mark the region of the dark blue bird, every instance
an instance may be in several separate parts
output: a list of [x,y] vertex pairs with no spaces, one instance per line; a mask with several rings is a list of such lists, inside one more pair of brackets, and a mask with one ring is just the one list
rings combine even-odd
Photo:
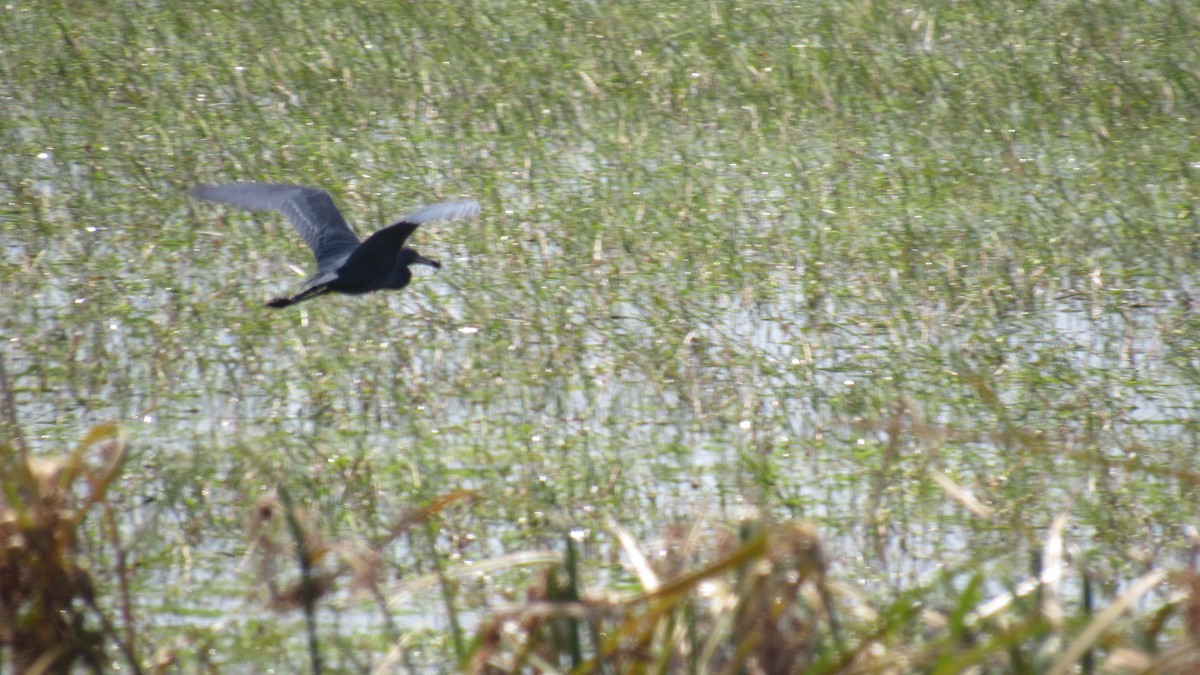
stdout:
[[439,269],[441,264],[403,245],[420,224],[439,219],[447,220],[477,215],[481,208],[475,201],[453,201],[427,206],[376,232],[360,242],[334,204],[328,193],[320,189],[293,185],[245,182],[218,185],[195,185],[189,191],[193,196],[209,201],[229,204],[251,210],[271,210],[281,212],[299,231],[316,257],[318,271],[292,296],[275,298],[266,303],[268,307],[281,308],[329,292],[360,294],[386,289],[402,289],[411,279],[410,264],[425,264]]

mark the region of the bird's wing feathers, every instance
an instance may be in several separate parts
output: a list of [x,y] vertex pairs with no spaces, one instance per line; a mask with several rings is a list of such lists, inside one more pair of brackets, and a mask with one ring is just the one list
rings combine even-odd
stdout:
[[465,200],[440,203],[427,206],[372,234],[356,249],[347,263],[360,260],[379,252],[389,255],[393,255],[402,248],[408,238],[420,224],[436,220],[449,220],[477,215],[481,209],[477,202]]
[[478,215],[480,211],[480,206],[477,202],[470,200],[462,200],[439,203],[424,207],[394,223],[393,226],[404,224],[417,225],[436,220],[451,220]]
[[335,269],[343,263],[360,242],[336,207],[328,193],[320,189],[291,185],[248,182],[216,185],[196,185],[189,190],[192,195],[205,200],[229,204],[251,210],[272,210],[283,214],[299,231],[314,254],[320,271],[324,272]]

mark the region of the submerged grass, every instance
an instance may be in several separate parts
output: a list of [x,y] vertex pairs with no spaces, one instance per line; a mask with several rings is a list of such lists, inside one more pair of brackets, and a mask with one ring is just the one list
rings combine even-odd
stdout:
[[[1200,34],[1191,2],[889,3],[831,0],[812,3],[354,3],[13,3],[0,10],[0,234],[0,321],[12,414],[5,419],[6,448],[24,437],[34,458],[53,455],[96,426],[116,421],[130,434],[125,469],[104,491],[104,518],[71,521],[81,546],[70,554],[95,582],[98,609],[132,637],[100,632],[106,644],[129,646],[132,666],[200,670],[492,670],[843,672],[1120,670],[1185,672],[1194,662],[1198,321],[1194,301],[1200,245],[1197,194]],[[431,200],[471,196],[486,207],[477,222],[425,225],[415,237],[447,266],[397,294],[322,299],[277,314],[259,304],[293,285],[309,254],[283,219],[194,204],[183,193],[189,183],[239,179],[283,180],[327,187],[361,234]],[[297,598],[309,625],[282,610]]]

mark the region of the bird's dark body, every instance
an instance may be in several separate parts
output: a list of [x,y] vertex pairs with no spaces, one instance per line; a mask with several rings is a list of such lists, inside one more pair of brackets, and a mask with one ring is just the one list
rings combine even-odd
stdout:
[[354,264],[352,260],[347,262],[339,272],[338,278],[326,284],[330,291],[358,295],[380,290],[399,290],[408,285],[412,277],[412,273],[402,255],[394,255],[391,264],[391,268],[382,276],[377,276],[371,273],[377,268]]
[[395,269],[387,279],[371,279],[360,273],[352,273],[326,285],[331,291],[356,295],[382,290],[398,290],[404,288],[411,280],[413,273],[405,266],[400,269]]
[[439,268],[440,264],[403,244],[421,223],[441,219],[451,219],[478,214],[480,205],[472,201],[449,202],[428,206],[378,231],[360,242],[336,208],[328,194],[322,190],[298,186],[249,182],[220,185],[197,185],[190,190],[193,195],[206,200],[230,204],[253,210],[275,210],[286,216],[303,236],[316,257],[319,270],[293,296],[270,299],[267,306],[281,308],[329,292],[358,295],[380,290],[405,288],[413,278],[409,265],[423,264]]

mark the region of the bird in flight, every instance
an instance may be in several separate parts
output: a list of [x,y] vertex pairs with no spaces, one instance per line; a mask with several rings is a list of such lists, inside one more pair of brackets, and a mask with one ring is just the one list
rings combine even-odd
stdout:
[[250,182],[213,185],[195,185],[188,190],[190,194],[203,200],[233,205],[250,210],[279,212],[293,224],[303,237],[316,258],[317,270],[292,296],[273,298],[265,304],[273,308],[282,308],[328,292],[360,294],[387,289],[401,289],[411,281],[410,264],[425,264],[440,269],[442,264],[403,245],[419,225],[433,220],[449,220],[477,215],[480,211],[479,203],[468,200],[439,203],[424,207],[360,241],[338,210],[329,194],[322,189],[293,185]]

